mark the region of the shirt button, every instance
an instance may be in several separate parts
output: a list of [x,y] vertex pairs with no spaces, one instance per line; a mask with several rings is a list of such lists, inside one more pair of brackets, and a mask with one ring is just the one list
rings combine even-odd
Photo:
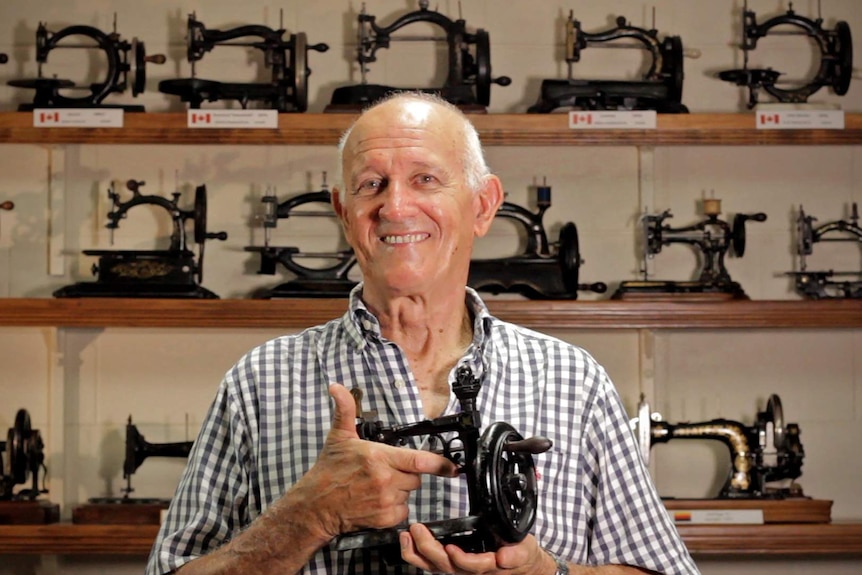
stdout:
[[401,390],[405,388],[405,383],[403,379],[398,378],[394,381],[394,385],[397,389]]

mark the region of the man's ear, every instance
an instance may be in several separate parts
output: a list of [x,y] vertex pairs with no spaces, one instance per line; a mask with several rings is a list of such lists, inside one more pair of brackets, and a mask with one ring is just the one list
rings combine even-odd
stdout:
[[499,208],[503,201],[504,196],[502,184],[498,177],[492,174],[486,177],[484,184],[476,194],[475,203],[477,207],[476,212],[476,220],[474,226],[475,236],[480,237],[485,235],[489,229]]
[[330,198],[331,204],[336,215],[342,226],[342,227],[346,227],[346,221],[344,215],[344,206],[341,201],[341,197],[340,190],[336,187],[331,190],[330,194]]

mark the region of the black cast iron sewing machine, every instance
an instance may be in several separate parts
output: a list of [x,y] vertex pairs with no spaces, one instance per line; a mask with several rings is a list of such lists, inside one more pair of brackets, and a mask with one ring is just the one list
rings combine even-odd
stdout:
[[579,290],[603,293],[607,290],[606,284],[599,282],[588,284],[579,283],[580,269],[583,262],[580,253],[577,228],[573,222],[567,222],[561,229],[558,242],[552,251],[543,223],[544,214],[551,205],[551,189],[549,185],[536,186],[537,198],[537,212],[531,212],[526,208],[510,202],[503,202],[495,217],[510,219],[523,226],[527,239],[527,244],[523,253],[512,257],[489,259],[475,259],[470,262],[468,285],[479,291],[495,293],[519,293],[533,299],[576,299]]
[[84,524],[160,524],[160,513],[169,506],[170,500],[162,498],[142,498],[129,496],[134,490],[131,481],[132,476],[148,457],[187,458],[193,445],[191,441],[156,444],[148,442],[132,422],[130,415],[126,424],[125,453],[123,465],[123,477],[126,482],[122,497],[98,497],[90,498],[87,504],[77,506],[73,509],[72,518],[73,523]]
[[[129,297],[152,298],[219,298],[216,294],[202,287],[203,262],[205,241],[212,239],[227,240],[227,232],[207,232],[207,200],[206,187],[202,185],[196,188],[193,209],[185,210],[178,207],[181,192],[173,192],[170,200],[161,196],[141,194],[140,189],[145,182],[130,180],[125,185],[132,195],[130,200],[121,201],[119,192],[115,191],[113,182],[108,191],[108,196],[112,204],[106,227],[112,231],[119,228],[119,222],[127,217],[129,211],[137,206],[150,205],[163,209],[170,215],[172,226],[169,249],[165,250],[83,250],[84,255],[99,256],[99,263],[93,267],[93,274],[97,276],[97,282],[80,282],[54,291],[54,297]],[[193,239],[198,246],[197,258],[189,248],[185,227],[186,220],[192,220],[194,225]]]
[[[474,33],[467,32],[464,19],[452,20],[439,12],[428,10],[428,0],[419,0],[420,9],[403,15],[387,26],[377,25],[375,16],[366,13],[364,4],[358,17],[359,29],[359,43],[357,55],[362,84],[336,88],[327,111],[354,111],[378,100],[393,92],[408,90],[438,94],[447,101],[468,111],[484,111],[490,102],[491,85],[509,86],[511,79],[505,76],[493,78],[491,72],[489,33],[481,28]],[[377,50],[389,47],[393,41],[445,41],[448,46],[448,75],[442,87],[429,89],[415,88],[401,88],[367,83],[368,64],[376,61]],[[445,38],[409,36],[392,36],[393,33],[404,27],[419,22],[426,22],[441,28],[445,33]]]
[[[6,442],[0,441],[0,524],[33,524],[52,523],[59,520],[59,506],[38,498],[41,494],[49,493],[43,481],[48,469],[45,465],[44,444],[40,431],[32,428],[30,416],[26,409],[19,409],[16,414],[13,427],[8,430]],[[31,480],[30,487],[15,491],[15,486],[25,484]],[[39,487],[39,472],[43,472],[42,482],[43,486]]]
[[[307,64],[307,51],[327,52],[329,46],[324,43],[308,46],[306,33],[290,34],[289,39],[284,40],[285,30],[281,28],[276,30],[262,25],[247,25],[225,30],[207,29],[202,22],[198,21],[193,13],[188,16],[187,29],[187,58],[192,68],[192,77],[164,80],[159,83],[159,91],[178,96],[193,109],[199,108],[204,101],[237,100],[245,110],[252,101],[262,101],[266,108],[286,112],[305,112],[308,104],[308,77],[311,72]],[[264,56],[264,65],[270,69],[269,82],[224,82],[196,78],[196,63],[217,46],[251,47],[261,51]],[[253,38],[245,42],[236,41],[242,38]]]
[[[718,218],[721,212],[720,199],[704,199],[703,204],[705,219],[693,225],[675,228],[663,223],[672,216],[670,209],[658,214],[646,214],[641,219],[642,230],[643,280],[623,281],[613,295],[612,299],[653,299],[667,297],[675,299],[686,297],[694,299],[747,299],[742,287],[730,277],[724,262],[726,254],[731,250],[738,258],[744,255],[746,244],[746,222],[750,220],[762,222],[768,218],[764,213],[736,214],[732,225]],[[675,243],[687,244],[695,247],[701,264],[698,279],[691,281],[648,280],[647,261],[662,251],[663,246]]]
[[[597,33],[585,33],[571,11],[566,23],[565,46],[565,58],[568,69],[568,76],[566,80],[548,79],[542,80],[540,96],[537,103],[529,108],[528,112],[547,113],[559,108],[567,108],[585,110],[654,110],[660,113],[684,113],[689,111],[682,103],[684,50],[679,36],[670,36],[660,40],[656,29],[648,30],[631,25],[624,17],[617,17],[616,27]],[[633,81],[619,80],[585,80],[572,78],[572,65],[580,61],[581,51],[592,46],[600,46],[610,48],[635,48],[645,50],[651,58],[651,64],[640,80]]]
[[[131,90],[135,98],[146,89],[146,63],[162,64],[166,61],[163,54],[147,56],[143,42],[135,38],[130,42],[122,39],[116,31],[116,16],[113,31],[106,33],[92,26],[73,25],[54,32],[49,31],[44,23],[39,24],[36,35],[38,73],[36,78],[12,80],[7,83],[11,86],[36,90],[32,104],[21,104],[19,110],[31,110],[35,108],[85,108],[100,107],[121,108],[127,111],[144,111],[144,106],[102,104],[110,94],[124,93],[129,86],[128,76],[132,73]],[[92,83],[87,87],[78,87],[72,80],[43,77],[42,65],[47,63],[50,52],[56,49],[93,49],[101,51],[107,64],[107,69],[102,81]],[[61,91],[84,90],[90,92],[82,96],[61,95]],[[82,42],[76,38],[88,38],[91,42]]]
[[785,422],[781,401],[778,395],[772,394],[769,398],[765,410],[757,413],[756,421],[749,426],[737,421],[719,418],[701,422],[688,422],[673,424],[663,420],[659,413],[650,413],[649,406],[641,395],[637,417],[632,419],[631,423],[644,458],[648,463],[651,446],[679,439],[710,440],[720,441],[728,447],[730,458],[730,468],[727,480],[717,495],[718,499],[780,499],[802,496],[802,488],[794,482],[801,474],[804,452],[800,439],[800,430],[798,424]]
[[[411,437],[429,436],[432,447],[459,466],[467,481],[470,508],[468,516],[424,523],[435,536],[445,544],[453,543],[470,552],[484,552],[523,540],[534,524],[537,506],[537,486],[533,456],[551,449],[551,441],[543,437],[524,438],[507,422],[494,422],[480,436],[481,418],[475,402],[482,384],[469,369],[462,366],[457,370],[452,389],[461,404],[460,413],[400,426],[386,427],[372,415],[361,411],[362,392],[356,388],[351,391],[357,403],[357,432],[361,438],[393,445],[405,445]],[[400,561],[398,535],[406,526],[388,529],[360,531],[339,536],[332,545],[339,551],[363,548],[382,548],[384,557],[393,562]]]
[[[806,103],[810,96],[824,87],[828,87],[837,95],[845,95],[848,91],[853,69],[853,51],[851,31],[846,21],[838,21],[833,31],[822,27],[823,19],[819,16],[815,21],[795,13],[791,2],[786,14],[773,17],[761,24],[757,24],[756,13],[748,9],[746,1],[743,11],[741,48],[744,56],[744,68],[723,71],[718,74],[719,79],[741,86],[747,86],[749,91],[748,108],[753,108],[758,104],[759,90],[763,90],[782,103]],[[815,75],[805,83],[792,87],[778,87],[781,72],[770,69],[752,69],[748,68],[749,52],[756,49],[758,40],[770,34],[797,34],[809,37],[819,50],[820,61]],[[781,27],[791,27],[801,30],[797,32],[781,31]]]
[[859,217],[857,205],[854,201],[850,218],[826,222],[817,226],[813,225],[817,218],[806,214],[801,206],[797,217],[796,240],[796,252],[799,258],[799,271],[786,273],[794,277],[796,293],[811,299],[827,299],[844,298],[853,299],[862,298],[862,279],[850,280],[832,279],[843,276],[861,277],[862,272],[808,271],[806,257],[812,254],[814,244],[822,242],[849,242],[862,244],[862,229],[858,224]]
[[[264,238],[264,246],[247,246],[246,251],[257,252],[261,255],[259,273],[273,275],[279,262],[297,277],[273,288],[257,292],[255,296],[263,299],[290,297],[347,297],[357,282],[347,276],[356,263],[356,258],[351,248],[329,253],[314,253],[302,252],[297,246],[281,247],[269,245],[271,232],[277,226],[278,220],[293,217],[311,217],[334,218],[335,214],[331,207],[330,191],[326,185],[324,173],[324,181],[320,191],[303,193],[279,203],[275,195],[268,194],[261,198],[266,210],[263,216]],[[301,264],[299,260],[307,258],[335,262],[330,265],[319,267],[311,267]],[[327,209],[313,210],[304,209],[309,204],[326,204]]]

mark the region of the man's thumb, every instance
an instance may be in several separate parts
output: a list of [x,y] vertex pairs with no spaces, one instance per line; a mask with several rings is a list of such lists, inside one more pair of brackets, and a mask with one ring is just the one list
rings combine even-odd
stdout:
[[341,384],[332,384],[329,388],[329,392],[334,402],[334,413],[332,425],[332,431],[336,430],[350,433],[352,437],[358,437],[356,430],[356,407],[354,398],[350,392]]

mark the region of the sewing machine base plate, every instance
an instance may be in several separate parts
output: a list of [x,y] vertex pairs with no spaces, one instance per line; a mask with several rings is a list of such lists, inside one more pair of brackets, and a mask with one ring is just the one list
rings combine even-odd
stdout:
[[762,511],[764,523],[831,523],[832,500],[821,500],[804,497],[790,497],[782,499],[753,498],[749,499],[662,499],[667,511],[700,510],[749,510],[753,509]]
[[735,282],[716,284],[710,284],[692,281],[677,281],[638,280],[622,282],[611,298],[618,300],[677,301],[717,301],[749,299],[739,284]]
[[86,504],[76,506],[72,512],[72,524],[129,525],[159,525],[161,521],[161,513],[169,507],[169,500],[165,499],[108,498],[93,498]]
[[352,113],[357,114],[374,103],[394,93],[404,91],[418,91],[440,95],[445,100],[457,106],[464,113],[487,113],[486,106],[476,103],[470,87],[445,87],[437,89],[429,88],[402,88],[373,84],[360,84],[337,88],[334,92],[330,103],[324,109],[324,113]]
[[26,500],[22,501],[0,501],[0,524],[5,525],[34,525],[55,523],[59,521],[60,516],[59,505],[45,500]]
[[328,279],[308,279],[298,278],[279,285],[273,288],[260,290],[254,294],[254,299],[304,298],[347,298],[357,282],[350,280]]
[[53,295],[58,298],[95,297],[140,298],[191,299],[219,299],[218,295],[200,286],[180,284],[148,284],[141,282],[133,285],[127,282],[115,285],[107,283],[95,282],[80,282],[56,290]]

